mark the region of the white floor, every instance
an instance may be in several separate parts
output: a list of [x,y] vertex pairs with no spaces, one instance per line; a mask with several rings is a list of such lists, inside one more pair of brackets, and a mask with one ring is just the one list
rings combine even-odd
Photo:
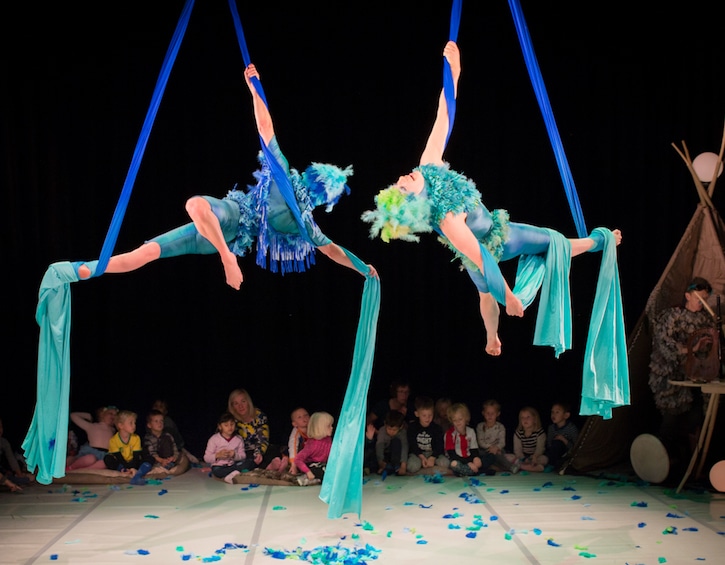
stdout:
[[[327,506],[318,499],[319,487],[227,485],[194,468],[185,474],[156,484],[133,487],[126,485],[32,485],[20,494],[0,491],[0,564],[60,563],[125,564],[163,564],[188,562],[273,563],[285,558],[318,563],[344,563],[332,556],[347,553],[345,564],[372,562],[384,564],[561,564],[590,562],[594,565],[677,564],[700,562],[725,563],[725,496],[717,493],[685,491],[677,496],[663,487],[633,482],[550,474],[503,475],[469,480],[445,476],[441,483],[427,482],[424,477],[372,477],[365,483],[362,516],[349,515],[332,521],[326,517]],[[296,549],[311,552],[292,555]]]

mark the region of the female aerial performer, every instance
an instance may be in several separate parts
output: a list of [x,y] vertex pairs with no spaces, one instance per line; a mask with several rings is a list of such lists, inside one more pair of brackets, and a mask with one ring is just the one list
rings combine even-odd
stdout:
[[[209,254],[217,252],[220,256],[228,285],[239,290],[243,281],[243,275],[236,256],[243,257],[249,252],[256,237],[258,265],[267,268],[267,259],[271,271],[304,271],[314,260],[315,248],[340,265],[357,270],[346,251],[324,235],[313,219],[312,209],[325,203],[328,213],[342,194],[350,192],[345,183],[348,176],[352,174],[352,168],[341,169],[329,164],[313,163],[302,174],[290,167],[277,142],[270,113],[251,80],[260,76],[251,63],[244,71],[246,83],[252,95],[255,118],[259,135],[284,170],[292,184],[306,232],[302,233],[274,178],[264,156],[260,153],[261,170],[254,173],[258,183],[247,192],[232,190],[222,199],[206,196],[193,196],[185,204],[192,222],[149,240],[135,250],[110,257],[105,273],[122,273],[135,270],[157,259],[189,254]],[[94,274],[97,261],[73,263],[79,279],[87,279]],[[379,278],[373,265],[367,265],[368,271],[360,273],[365,276]]]
[[[375,199],[377,208],[362,215],[363,220],[372,224],[370,230],[372,238],[379,234],[383,240],[398,239],[418,241],[417,233],[438,231],[443,241],[462,261],[479,292],[479,306],[487,336],[486,353],[495,356],[500,355],[502,345],[498,335],[499,303],[505,305],[507,314],[520,317],[533,298],[530,287],[519,289],[519,275],[513,292],[503,277],[496,263],[518,257],[531,258],[543,267],[552,248],[556,247],[557,260],[561,261],[555,268],[567,274],[570,258],[585,252],[601,250],[609,237],[618,245],[621,241],[621,232],[598,228],[587,238],[565,240],[562,235],[552,230],[509,221],[506,210],[489,211],[483,203],[481,194],[473,181],[450,168],[443,158],[449,127],[448,107],[444,90],[440,94],[437,114],[418,167],[378,194]],[[461,69],[459,47],[450,40],[442,52],[451,67],[455,96]],[[541,284],[543,274],[536,280]]]

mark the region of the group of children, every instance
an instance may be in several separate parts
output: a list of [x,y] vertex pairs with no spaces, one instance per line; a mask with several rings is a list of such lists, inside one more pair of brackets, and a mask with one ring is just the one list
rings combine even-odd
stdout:
[[146,429],[143,438],[136,433],[138,416],[135,412],[128,410],[119,410],[114,406],[108,406],[98,409],[95,422],[90,413],[80,412],[73,412],[70,416],[71,421],[86,433],[87,440],[78,451],[67,456],[66,471],[84,469],[106,469],[118,471],[130,477],[131,484],[142,485],[146,483],[145,475],[155,467],[164,472],[169,472],[187,455],[196,461],[184,448],[184,443],[173,420],[168,415],[168,407],[164,400],[156,400],[146,417]]
[[[275,458],[267,465],[266,469],[293,476],[299,485],[304,486],[320,484],[324,476],[332,444],[333,427],[334,417],[327,412],[321,411],[310,414],[304,407],[297,407],[291,413],[292,430],[289,437],[286,454]],[[203,460],[210,465],[212,474],[231,484],[240,473],[254,469],[258,466],[245,450],[245,441],[238,432],[235,416],[230,412],[226,412],[220,416],[217,425],[217,432],[208,439]]]
[[[430,469],[461,476],[525,471],[538,472],[558,468],[566,459],[577,440],[579,428],[572,422],[569,405],[558,401],[551,406],[551,424],[544,430],[538,410],[530,406],[520,409],[512,450],[507,450],[505,425],[500,421],[501,405],[494,399],[485,400],[482,406],[483,421],[472,427],[470,410],[466,404],[445,398],[436,401],[422,395],[411,406],[412,414],[394,409],[387,410],[378,429],[370,422],[366,429],[365,475],[375,471],[384,477],[390,474],[407,475]],[[68,456],[67,470],[88,469],[112,469],[128,475],[132,484],[141,485],[146,483],[145,475],[155,467],[169,473],[185,456],[199,462],[183,448],[183,441],[164,401],[158,399],[146,416],[146,430],[143,439],[136,432],[138,414],[111,406],[99,408],[94,422],[89,413],[71,412],[71,421],[87,434],[87,442]],[[265,468],[290,475],[302,486],[321,484],[332,445],[334,418],[329,412],[319,411],[311,414],[303,407],[297,407],[290,414],[292,428],[287,445]],[[237,418],[228,410],[218,418],[216,431],[208,440],[203,459],[210,467],[212,475],[231,484],[239,474],[259,467],[239,431]],[[4,460],[9,458],[5,454],[0,471],[0,483],[17,490],[25,475]],[[0,420],[0,441],[4,440]]]
[[[578,439],[578,427],[570,420],[571,412],[567,403],[555,402],[551,409],[551,423],[545,431],[538,411],[530,405],[519,410],[518,425],[513,434],[513,450],[506,451],[506,428],[500,420],[501,406],[495,399],[486,400],[482,407],[483,420],[474,428],[470,426],[471,412],[465,403],[450,403],[447,398],[437,404],[430,397],[418,397],[414,404],[414,419],[405,417],[402,411],[388,410],[379,429],[369,422],[366,431],[366,454],[365,473],[376,468],[378,474],[385,476],[392,474],[402,475],[418,473],[421,469],[433,468],[459,476],[490,475],[501,472],[517,473],[521,470],[536,472],[560,468]],[[445,409],[445,419],[440,412]]]

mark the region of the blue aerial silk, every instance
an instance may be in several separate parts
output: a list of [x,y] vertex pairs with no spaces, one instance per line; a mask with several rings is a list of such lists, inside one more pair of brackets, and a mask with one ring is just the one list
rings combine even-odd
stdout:
[[[71,301],[69,284],[78,280],[74,267],[70,262],[61,262],[50,265],[41,281],[38,304],[36,310],[36,320],[40,328],[38,353],[36,406],[29,430],[22,444],[29,470],[37,470],[36,480],[42,484],[50,484],[54,478],[65,476],[65,463],[67,450],[70,377],[70,335]],[[91,276],[102,275],[112,254],[151,129],[194,4],[194,0],[187,0],[178,23],[164,62],[131,164],[96,266]]]
[[194,4],[194,0],[187,0],[167,51],[145,120],[131,162],[117,205],[98,260],[98,266],[92,276],[99,276],[104,273],[109,260],[113,253],[120,229],[147,143],[151,130],[167,84],[169,76],[186,30]]
[[532,43],[519,1],[520,0],[509,0],[509,4],[512,14],[525,61],[530,77],[545,123],[550,140],[560,172],[576,228],[579,237],[586,237],[588,232],[584,220],[576,189],[569,165],[567,160],[548,96],[534,51]]

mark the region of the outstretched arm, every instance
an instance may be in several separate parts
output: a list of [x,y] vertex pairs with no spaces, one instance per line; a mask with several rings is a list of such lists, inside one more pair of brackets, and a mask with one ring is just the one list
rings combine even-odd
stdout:
[[259,80],[259,74],[254,65],[250,64],[244,71],[245,80],[252,95],[253,103],[253,108],[258,131],[265,144],[267,146],[274,135],[274,130],[271,116],[265,103],[259,95],[251,79],[253,76]]
[[[350,259],[341,247],[333,242],[330,243],[317,248],[330,259],[341,265],[357,271]],[[368,264],[370,271],[369,275],[379,279],[376,269],[372,265]],[[366,272],[361,274],[366,275]]]
[[[442,164],[444,151],[449,127],[449,117],[447,104],[443,90],[441,90],[436,118],[425,148],[421,156],[420,164]],[[457,44],[453,41],[449,41],[444,48],[443,54],[451,68],[453,78],[454,90],[454,97],[457,97],[457,86],[461,71],[460,54]]]
[[[481,253],[480,244],[473,233],[465,222],[465,214],[455,214],[448,212],[440,224],[440,228],[443,233],[457,250],[473,262],[484,275],[483,258]],[[505,290],[505,299],[506,311],[508,315],[523,317],[524,310],[523,305],[520,299],[514,295],[506,281],[504,281],[506,285]],[[487,329],[490,324],[486,323]],[[493,319],[489,320],[492,324]]]

